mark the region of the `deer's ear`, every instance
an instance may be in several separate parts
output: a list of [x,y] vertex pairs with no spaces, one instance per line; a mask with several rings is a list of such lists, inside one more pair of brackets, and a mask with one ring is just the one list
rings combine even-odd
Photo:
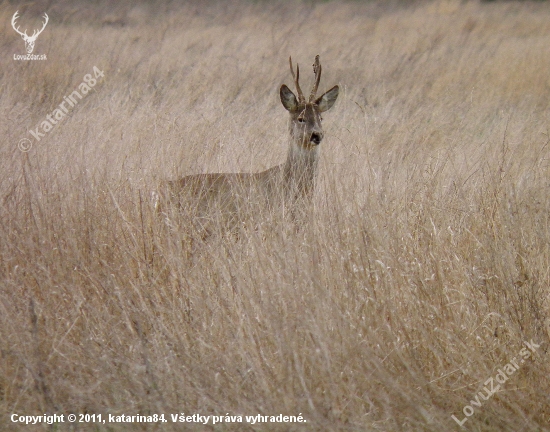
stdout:
[[321,96],[315,101],[315,104],[318,105],[320,112],[324,112],[330,109],[334,104],[338,96],[339,92],[339,87],[340,86],[336,85]]
[[283,84],[280,89],[280,98],[282,103],[286,110],[291,111],[291,112],[296,110],[298,106],[298,103],[296,97],[292,91],[285,85]]

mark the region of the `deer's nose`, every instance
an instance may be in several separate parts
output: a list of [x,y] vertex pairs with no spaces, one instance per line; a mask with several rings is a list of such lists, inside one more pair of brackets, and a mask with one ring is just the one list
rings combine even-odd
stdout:
[[323,137],[322,133],[316,132],[311,133],[310,142],[314,144],[315,145],[319,145]]

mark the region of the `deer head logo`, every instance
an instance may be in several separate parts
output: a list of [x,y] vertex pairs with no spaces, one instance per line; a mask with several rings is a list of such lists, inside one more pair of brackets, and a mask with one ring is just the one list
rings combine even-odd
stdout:
[[34,30],[32,36],[27,36],[27,29],[23,32],[20,31],[18,25],[16,28],[16,21],[18,18],[18,11],[16,11],[12,18],[12,26],[17,33],[19,33],[25,42],[25,47],[28,54],[32,53],[34,49],[35,42],[37,38],[45,28],[48,22],[49,18],[45,12],[44,16],[45,20],[41,29],[39,30]]

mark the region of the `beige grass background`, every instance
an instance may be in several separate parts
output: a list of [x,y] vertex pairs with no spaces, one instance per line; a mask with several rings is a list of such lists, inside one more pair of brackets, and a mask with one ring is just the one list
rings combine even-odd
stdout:
[[[23,27],[37,26],[44,11],[51,20],[36,42],[35,54],[47,53],[47,61],[13,61],[13,54],[24,54],[24,43],[8,24],[17,6],[7,2],[0,4],[0,138],[0,429],[43,430],[11,424],[9,414],[69,413],[138,414],[166,413],[303,415],[308,423],[289,425],[260,424],[184,425],[78,425],[79,430],[164,430],[448,431],[461,429],[451,417],[464,418],[463,409],[491,376],[517,355],[526,340],[542,346],[464,425],[471,431],[550,431],[549,368],[548,364],[550,257],[549,179],[550,5],[545,2],[243,2],[127,2],[41,2],[19,7]],[[199,172],[263,170],[285,160],[287,144],[287,114],[277,97],[281,83],[291,83],[287,56],[302,64],[303,83],[312,82],[311,64],[320,53],[323,72],[320,92],[338,83],[342,90],[336,106],[327,114],[314,212],[306,228],[297,233],[276,226],[251,232],[239,240],[215,236],[193,252],[176,247],[182,233],[167,234],[152,213],[148,198],[158,181]],[[58,106],[96,65],[106,75],[63,121],[27,153],[19,151],[16,143]]]

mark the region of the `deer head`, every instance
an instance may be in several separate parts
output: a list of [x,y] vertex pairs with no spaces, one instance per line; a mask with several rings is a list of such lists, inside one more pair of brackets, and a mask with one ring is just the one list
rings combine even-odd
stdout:
[[49,18],[45,12],[44,16],[45,20],[41,29],[39,30],[34,30],[32,36],[28,36],[25,28],[25,32],[21,32],[17,26],[16,28],[16,21],[18,17],[18,11],[12,16],[12,26],[17,33],[19,33],[25,42],[25,45],[27,53],[30,54],[34,51],[34,45],[37,38],[47,25]]
[[292,74],[298,95],[297,97],[287,86],[283,84],[280,89],[280,96],[282,104],[290,112],[290,130],[292,141],[302,149],[307,150],[313,150],[319,145],[324,136],[321,122],[322,120],[321,113],[327,111],[334,105],[339,93],[339,87],[336,85],[319,97],[316,96],[321,76],[321,67],[318,54],[313,65],[313,69],[315,76],[315,81],[308,100],[307,101],[299,85],[299,66],[297,66],[295,74],[291,58],[289,58],[290,69]]

